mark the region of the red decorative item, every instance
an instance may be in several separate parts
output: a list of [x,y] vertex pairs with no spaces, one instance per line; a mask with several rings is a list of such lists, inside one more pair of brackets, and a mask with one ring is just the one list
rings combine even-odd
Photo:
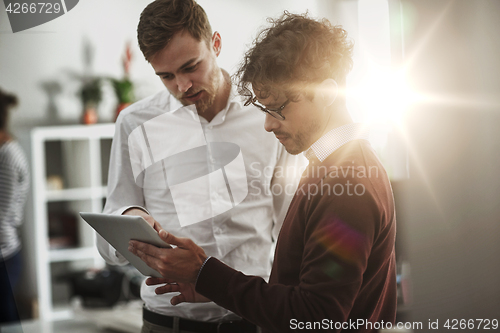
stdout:
[[89,107],[85,109],[82,120],[82,123],[88,125],[97,123],[98,117],[97,112],[95,107]]
[[130,105],[132,104],[130,103],[119,103],[116,109],[115,116],[115,122],[117,118],[121,111]]
[[132,54],[130,44],[130,42],[128,42],[126,46],[125,54],[123,58],[123,65],[125,76],[126,77],[128,77],[132,58]]

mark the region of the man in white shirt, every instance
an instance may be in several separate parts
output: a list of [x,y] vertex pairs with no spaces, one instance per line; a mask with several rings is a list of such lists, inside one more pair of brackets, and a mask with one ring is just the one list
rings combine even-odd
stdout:
[[[221,37],[218,32],[212,33],[206,14],[194,0],[156,0],[143,10],[138,28],[138,39],[141,50],[167,89],[134,104],[120,113],[112,146],[108,185],[108,198],[103,212],[114,214],[141,215],[154,227],[195,240],[207,253],[248,274],[268,278],[270,270],[270,253],[297,183],[286,177],[286,173],[301,175],[292,167],[301,164],[301,160],[288,154],[271,134],[261,130],[266,116],[253,106],[244,106],[244,101],[232,87],[228,73],[218,67],[216,59],[221,50]],[[213,303],[184,304],[174,307],[169,303],[172,296],[155,294],[155,287],[142,284],[141,296],[145,303],[143,332],[255,332],[256,327]],[[99,236],[97,242],[100,254],[110,264],[125,264],[126,260]]]

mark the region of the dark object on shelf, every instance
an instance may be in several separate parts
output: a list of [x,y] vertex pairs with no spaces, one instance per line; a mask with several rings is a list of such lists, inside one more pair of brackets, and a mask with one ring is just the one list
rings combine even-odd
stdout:
[[77,246],[78,241],[77,218],[75,215],[67,213],[61,212],[49,212],[49,218],[48,223],[49,231],[49,245],[50,249],[68,248]]
[[101,270],[91,270],[74,273],[68,276],[72,291],[72,296],[80,296],[84,307],[92,308],[101,307],[111,307],[117,303],[121,298],[124,273],[117,270],[107,269]]
[[[140,273],[137,271],[138,275],[134,276],[126,276],[129,280],[127,284],[127,286],[128,290],[124,290],[124,296],[128,299],[140,299],[140,294],[141,284],[142,284],[144,280],[144,276]],[[131,267],[135,270],[136,270],[132,265]]]
[[80,297],[82,300],[82,305],[87,308],[111,307],[119,302],[140,299],[140,293],[141,285],[145,278],[137,269],[130,265],[124,266],[108,266],[103,269],[91,269],[62,275],[57,279],[69,282],[71,289],[71,297]]
[[101,78],[96,77],[96,78],[87,79],[84,83],[80,91],[80,95],[84,109],[82,119],[82,123],[87,124],[92,124],[96,123],[98,119],[97,112],[97,107],[102,99]]

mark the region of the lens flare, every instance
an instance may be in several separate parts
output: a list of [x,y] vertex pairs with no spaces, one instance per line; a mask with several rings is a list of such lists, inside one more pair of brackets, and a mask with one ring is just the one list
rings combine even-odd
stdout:
[[363,259],[364,251],[365,236],[344,222],[337,218],[332,218],[326,227],[319,229],[314,235],[319,243],[323,245],[327,250],[346,263],[356,263]]
[[390,123],[398,125],[402,123],[405,114],[409,107],[418,101],[419,97],[410,87],[407,81],[403,70],[397,71],[393,71],[389,69],[371,69],[364,77],[357,86],[353,87],[350,91],[350,101],[356,105],[363,117],[363,121],[371,124]]

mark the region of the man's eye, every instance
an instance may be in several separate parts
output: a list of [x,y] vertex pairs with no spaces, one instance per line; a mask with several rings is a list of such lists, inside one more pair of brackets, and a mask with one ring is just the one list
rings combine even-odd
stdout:
[[174,76],[169,74],[170,75],[164,75],[163,74],[162,79],[166,80],[170,80],[173,79]]
[[195,71],[198,65],[197,63],[196,65],[188,67],[185,68],[185,71],[190,72]]

